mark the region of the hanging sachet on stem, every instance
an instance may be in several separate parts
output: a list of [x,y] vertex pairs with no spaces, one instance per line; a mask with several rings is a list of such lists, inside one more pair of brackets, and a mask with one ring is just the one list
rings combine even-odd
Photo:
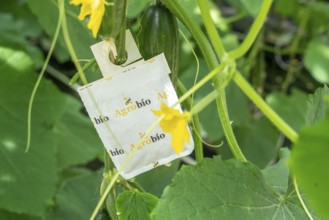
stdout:
[[[103,74],[104,78],[81,87],[79,93],[90,117],[102,141],[113,161],[116,167],[124,178],[128,179],[161,165],[169,163],[173,160],[190,154],[193,150],[194,143],[189,129],[187,123],[189,117],[188,113],[183,113],[179,104],[173,108],[169,108],[178,102],[177,95],[172,84],[169,77],[170,69],[163,53],[146,61],[142,60],[128,65],[140,57],[138,50],[132,37],[129,31],[126,42],[127,48],[128,58],[126,62],[123,66],[114,65],[109,59],[108,54],[109,50],[106,42],[101,42],[92,46],[92,50],[100,68]],[[152,131],[146,134],[150,127],[155,126]],[[155,122],[159,120],[162,116],[161,122],[154,126]]]

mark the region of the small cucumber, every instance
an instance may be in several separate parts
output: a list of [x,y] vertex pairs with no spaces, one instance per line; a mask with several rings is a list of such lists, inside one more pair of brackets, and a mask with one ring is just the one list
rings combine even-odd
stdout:
[[151,5],[144,13],[141,19],[140,25],[141,27],[140,31],[137,37],[137,40],[140,51],[144,59],[148,59],[152,57],[161,53],[164,53],[167,60],[172,73],[171,74],[171,79],[175,87],[177,81],[178,73],[179,51],[179,36],[177,20],[174,16],[162,3],[158,2]]
[[95,220],[109,220],[111,219],[106,210],[107,209],[103,209],[101,210],[97,213],[97,214],[95,218]]
[[112,38],[116,37],[119,33],[126,21],[127,0],[107,0],[106,3],[104,16],[101,24],[100,31],[100,35],[102,35],[104,39],[105,38]]

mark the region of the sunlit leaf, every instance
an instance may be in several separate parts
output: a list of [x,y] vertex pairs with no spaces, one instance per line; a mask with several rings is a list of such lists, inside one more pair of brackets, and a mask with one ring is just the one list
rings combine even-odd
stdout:
[[304,62],[305,66],[307,69],[316,80],[321,83],[329,83],[329,48],[328,44],[322,42],[317,40],[312,40],[309,44],[305,52],[305,58]]
[[4,48],[0,48],[0,115],[1,121],[0,134],[0,207],[14,212],[25,213],[36,215],[43,215],[48,207],[52,202],[52,197],[56,190],[57,176],[56,140],[52,132],[53,127],[62,112],[65,101],[64,97],[52,83],[46,80],[42,82],[34,104],[32,119],[32,139],[30,151],[24,154],[26,144],[27,117],[28,102],[36,79],[36,75],[33,71],[33,67],[32,60],[24,53]]

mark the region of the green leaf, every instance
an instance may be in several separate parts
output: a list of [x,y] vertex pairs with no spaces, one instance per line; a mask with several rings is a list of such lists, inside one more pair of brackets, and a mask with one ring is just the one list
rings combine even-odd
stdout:
[[313,29],[322,30],[328,28],[329,16],[329,6],[328,2],[314,1],[316,2],[310,2],[310,4],[308,4],[308,9],[310,12],[310,18],[311,28]]
[[[15,29],[15,30],[19,31],[19,36],[21,37],[33,39],[41,37],[42,31],[41,27],[38,24],[36,18],[31,12],[28,7],[26,1],[14,0],[12,1],[2,1],[0,4],[0,12],[7,13],[7,16],[8,15],[12,16],[15,24],[10,28]],[[6,26],[11,25],[2,20],[1,25],[2,26]]]
[[149,5],[154,1],[152,0],[129,0],[128,3],[128,10],[127,17],[130,18],[135,18],[142,13],[142,11],[146,9],[148,5]]
[[262,4],[263,0],[240,0],[241,2],[244,6],[249,14],[251,14],[255,18],[258,13]]
[[140,192],[134,191],[126,191],[124,192],[119,194],[116,201],[116,205],[118,213],[119,220],[150,220],[150,214],[156,205],[159,199],[151,194],[147,193]]
[[171,163],[169,167],[165,166],[161,166],[144,173],[136,177],[136,182],[137,182],[142,186],[144,190],[150,193],[160,197],[162,194],[165,187],[170,184],[172,179],[175,175],[178,170],[179,166],[179,160],[176,160]]
[[91,160],[97,157],[102,150],[103,146],[99,138],[93,125],[88,117],[84,115],[80,112],[82,106],[80,102],[73,98],[68,96],[67,101],[64,112],[62,116],[56,125],[54,129],[56,136],[58,140],[58,157],[59,159],[58,164],[60,169],[63,169],[73,165],[82,164]]
[[288,159],[290,155],[290,151],[286,148],[282,148],[284,149],[281,149],[279,155],[280,161],[275,164],[272,166],[266,168],[266,169],[262,170],[264,177],[267,183],[274,189],[278,192],[283,195],[287,192],[288,188],[289,171],[288,164]]
[[295,130],[298,131],[305,125],[305,116],[307,108],[307,98],[306,94],[298,90],[293,90],[291,95],[287,96],[281,93],[273,93],[269,95],[266,99],[267,103]]
[[90,174],[74,178],[67,180],[56,196],[56,205],[52,211],[46,216],[45,220],[71,219],[89,219],[93,211],[97,204],[99,196],[99,188],[101,180],[101,175],[94,173],[90,173]]
[[299,4],[298,0],[276,0],[275,2],[274,0],[275,11],[281,15],[284,16],[289,16],[294,18],[297,16],[298,10],[300,10]]
[[0,218],[6,220],[41,220],[42,218],[35,216],[30,215],[20,214],[15,213],[6,211],[4,210],[0,210]]
[[255,121],[250,122],[250,124],[238,127],[235,131],[236,136],[242,150],[246,157],[250,161],[256,165],[261,168],[265,167],[271,160],[273,160],[276,155],[277,151],[276,146],[278,141],[279,135],[278,131],[269,121],[269,120],[263,117]]
[[[22,28],[22,24],[27,25],[31,24],[23,22],[25,20],[14,20],[13,14],[5,13],[0,13],[0,21],[1,19],[0,30],[1,33],[0,38],[0,45],[4,47],[9,47],[14,49],[21,50],[29,54],[34,60],[36,67],[41,67],[44,59],[41,50],[34,45],[29,42],[32,40],[28,40],[34,32],[30,33],[26,28]],[[25,6],[21,8],[26,8]],[[33,26],[30,27],[33,28]]]
[[318,40],[312,40],[308,45],[304,55],[304,62],[306,69],[310,72],[314,79],[321,83],[329,83],[329,48],[328,44],[322,42]]
[[[248,123],[235,126],[234,132],[237,140],[242,151],[248,160],[256,165],[260,168],[264,168],[271,161],[276,157],[277,153],[277,144],[279,136],[279,132],[272,124],[269,120],[264,117],[257,119],[251,119]],[[234,157],[226,141],[224,145],[220,147],[217,151],[219,155],[221,155],[223,159],[230,159]],[[233,122],[233,127],[235,123]]]
[[173,219],[177,220],[184,219],[229,219],[240,220],[269,219],[308,219],[308,218],[295,196],[282,197],[267,184],[261,172],[253,165],[249,163],[232,160],[224,162],[219,156],[212,159],[204,159],[202,163],[196,166],[184,166],[173,180],[173,184],[167,188],[152,214],[155,220],[162,219],[168,220]]
[[328,106],[328,101],[324,99],[329,95],[329,90],[327,86],[324,86],[324,88],[318,88],[315,93],[314,95],[310,95],[309,97],[308,106],[306,114],[306,123],[310,125],[315,123],[324,118],[326,110],[327,110]]
[[329,171],[328,173],[329,162],[328,158],[329,152],[329,137],[328,133],[329,123],[329,114],[327,114],[325,119],[311,126],[303,128],[298,141],[293,147],[292,153],[290,161],[290,166],[300,185],[302,190],[304,191],[311,205],[322,215],[329,217],[329,211],[328,207],[329,201]]
[[56,140],[52,133],[52,128],[61,114],[65,103],[65,99],[58,90],[51,82],[46,80],[42,81],[40,88],[35,100],[32,117],[32,139],[30,151],[28,153],[24,153],[26,145],[27,115],[28,102],[37,76],[33,72],[33,64],[31,59],[24,53],[5,48],[0,48],[0,116],[1,120],[0,135],[0,208],[14,212],[38,215],[40,216],[44,214],[48,205],[52,203],[52,197],[56,190],[57,178]]
[[[69,5],[69,1],[65,1],[66,5],[65,6],[68,27],[73,46],[76,52],[79,59],[90,59],[92,56],[91,52],[90,47],[96,41],[92,38],[90,30],[86,29],[86,22],[80,22],[77,17],[78,15],[79,7],[75,6]],[[54,36],[55,29],[58,21],[58,14],[59,16],[57,1],[49,0],[43,0],[42,3],[38,0],[28,0],[29,7],[38,19],[39,23],[49,36]],[[58,39],[61,47],[66,48],[66,45],[63,38],[61,34]],[[62,62],[66,60],[61,60],[61,54],[55,54],[57,59]]]

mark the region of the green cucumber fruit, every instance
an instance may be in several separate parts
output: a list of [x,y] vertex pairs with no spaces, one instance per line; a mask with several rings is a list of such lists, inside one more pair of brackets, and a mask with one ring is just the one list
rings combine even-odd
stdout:
[[110,218],[106,210],[107,209],[103,209],[101,210],[100,210],[97,214],[95,218],[95,220],[110,220]]
[[127,0],[107,0],[107,2],[105,6],[105,11],[101,25],[99,34],[104,38],[113,38],[117,36],[122,28],[126,21]]
[[179,38],[178,25],[175,16],[171,13],[169,9],[165,7],[162,3],[157,2],[151,5],[144,13],[142,17],[140,22],[141,28],[139,34],[138,32],[137,40],[140,51],[144,59],[149,59],[161,53],[164,53],[167,60],[172,73],[171,74],[171,79],[175,87],[178,75],[179,49]]

